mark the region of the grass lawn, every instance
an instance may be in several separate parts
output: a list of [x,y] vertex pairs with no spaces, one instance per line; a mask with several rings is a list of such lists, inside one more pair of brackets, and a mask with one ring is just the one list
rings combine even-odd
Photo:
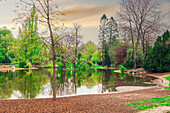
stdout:
[[125,105],[129,105],[136,108],[136,110],[143,110],[150,109],[154,107],[163,106],[170,106],[170,96],[164,96],[166,97],[158,98],[154,98],[145,100],[137,101],[133,103],[128,103]]

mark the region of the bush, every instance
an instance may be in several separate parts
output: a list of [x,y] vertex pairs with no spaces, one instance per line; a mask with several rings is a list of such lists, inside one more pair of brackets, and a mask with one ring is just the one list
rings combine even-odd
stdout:
[[120,68],[121,72],[126,72],[126,67],[122,66],[124,65],[119,65],[118,68]]
[[[129,56],[123,64],[123,66],[127,67],[127,69],[132,69],[134,65],[133,56],[132,54],[131,56]],[[137,68],[138,68],[142,67],[142,63],[143,59],[142,61],[142,55],[137,54],[136,62]]]
[[114,55],[116,64],[115,62],[115,65],[117,67],[119,65],[123,64],[127,56],[127,51],[129,47],[128,45],[123,45],[125,46],[119,47],[120,48],[116,49],[116,53]]
[[17,64],[19,62],[15,61],[13,61],[11,62],[12,66],[13,64]]
[[31,68],[32,66],[30,62],[28,61],[24,61],[26,60],[19,62],[19,67],[22,68]]
[[3,63],[11,63],[11,61],[6,55],[5,58],[2,62]]
[[114,68],[116,66],[113,64],[109,65]]

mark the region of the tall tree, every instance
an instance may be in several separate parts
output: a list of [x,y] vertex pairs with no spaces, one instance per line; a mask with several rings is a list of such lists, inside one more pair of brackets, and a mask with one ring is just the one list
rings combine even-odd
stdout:
[[76,23],[74,23],[74,28],[75,32],[73,33],[75,38],[75,50],[74,63],[74,69],[76,69],[77,55],[78,50],[78,46],[80,43],[80,36],[78,34],[80,30],[80,25]]
[[104,13],[100,20],[99,31],[99,45],[101,46],[102,50],[102,67],[104,67],[104,46],[106,42],[107,38],[106,40],[107,37],[106,26],[108,20],[106,15]]
[[[111,63],[114,64],[114,56],[116,48],[119,46],[119,41],[118,40],[119,36],[118,27],[116,20],[112,17],[108,20],[106,28],[107,34],[107,45],[105,44],[106,47],[108,52],[107,53],[109,56],[109,58],[106,58],[110,61],[106,61]],[[106,54],[105,56],[107,56]]]
[[38,27],[37,22],[38,18],[38,14],[37,16],[35,6],[33,6],[29,17],[25,19],[22,25],[22,28],[20,28],[19,33],[19,37],[18,41],[15,46],[18,46],[18,49],[15,51],[18,51],[19,56],[20,56],[18,60],[22,62],[24,61],[28,61],[32,63],[36,63],[34,62],[37,61],[40,56],[39,57],[40,49],[42,44],[40,44],[44,41],[40,40],[40,39],[37,33]]
[[59,9],[55,6],[57,6],[54,2],[54,0],[34,0],[28,1],[24,0],[20,0],[21,2],[26,4],[28,6],[32,6],[34,5],[36,9],[38,14],[39,14],[39,24],[44,25],[45,25],[44,27],[48,29],[48,32],[50,36],[49,36],[50,38],[48,40],[42,37],[42,38],[45,42],[50,50],[52,54],[52,58],[51,58],[53,61],[53,99],[56,99],[56,69],[55,71],[56,67],[56,60],[55,45],[62,39],[55,40],[54,32],[54,28],[58,27],[55,25],[58,25],[58,21],[60,13],[58,10]]
[[108,21],[106,25],[107,25],[106,28],[107,33],[107,37],[109,48],[113,46],[115,46],[116,40],[119,36],[118,32],[118,28],[116,20],[112,17],[108,20]]
[[109,48],[107,43],[105,43],[104,48],[104,66],[110,67],[111,63],[109,53]]
[[[140,44],[141,43],[143,51],[143,54],[145,54],[145,44],[146,40],[149,41],[151,36],[150,34],[154,34],[155,33],[159,34],[162,30],[162,25],[161,21],[162,15],[161,11],[159,9],[159,4],[157,3],[153,0],[122,0],[122,2],[120,4],[120,11],[118,14],[119,17],[123,26],[128,28],[127,30],[131,31],[130,32],[132,42],[133,46],[134,55],[133,57],[135,64],[134,62],[134,67],[136,70],[136,62],[137,54],[136,56],[137,49]],[[152,40],[155,40],[153,37],[152,38]]]

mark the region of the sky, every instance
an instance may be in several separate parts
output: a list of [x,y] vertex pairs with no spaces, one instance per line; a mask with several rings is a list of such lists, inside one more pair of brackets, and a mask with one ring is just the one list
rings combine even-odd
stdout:
[[[73,23],[77,23],[81,25],[81,29],[80,33],[84,38],[83,37],[83,42],[92,41],[96,44],[97,44],[98,36],[98,32],[100,21],[101,16],[104,14],[106,14],[109,19],[112,15],[117,21],[117,18],[116,13],[119,12],[120,8],[119,7],[119,2],[122,0],[55,0],[58,7],[61,12],[64,13],[64,17],[62,18],[66,19],[62,22],[67,26],[72,27],[73,25]],[[5,26],[12,31],[12,32],[15,38],[18,34],[18,29],[17,25],[13,22],[12,22],[15,17],[17,17],[17,15],[14,11],[16,8],[16,2],[17,4],[19,0],[9,0],[5,1],[1,1],[0,4],[0,28],[4,27]],[[160,7],[163,12],[167,14],[164,20],[165,22],[166,23],[170,25],[170,0],[157,0],[158,3],[160,3]]]

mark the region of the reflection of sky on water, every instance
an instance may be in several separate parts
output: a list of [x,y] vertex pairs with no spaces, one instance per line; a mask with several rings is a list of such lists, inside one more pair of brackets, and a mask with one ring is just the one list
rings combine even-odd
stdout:
[[42,87],[43,91],[35,98],[52,98],[52,94],[51,89],[52,91],[51,87],[51,83],[50,82],[48,83]]
[[[133,88],[134,89],[141,89],[138,87],[134,87],[135,86],[143,86],[143,87],[147,86],[147,87],[152,85],[145,84],[146,81],[147,83],[155,78],[144,76],[139,77],[135,77],[124,74],[122,74],[114,73],[114,71],[108,70],[106,70],[102,72],[101,70],[96,70],[98,71],[87,71],[89,72],[83,71],[74,73],[70,71],[65,72],[63,71],[58,72],[61,73],[56,78],[56,96],[59,97],[64,97],[78,95],[93,94],[97,94],[113,92],[117,92],[117,87],[119,90],[121,85],[122,86],[124,91],[130,88],[126,86],[133,86]],[[15,71],[17,72],[4,73],[3,77],[5,77],[0,79],[4,81],[0,87],[0,98],[3,99],[14,99],[35,98],[52,98],[52,89],[53,91],[52,84],[52,75],[51,70],[47,69],[38,69],[40,70],[26,71]]]
[[[73,91],[71,95],[70,92],[68,95],[65,91],[65,94],[63,95],[58,96],[57,94],[57,97],[69,96],[74,95],[78,95],[91,94],[99,94],[103,91],[101,90],[102,88],[102,84],[98,84],[90,88],[87,88],[85,85],[78,88],[77,89],[77,93],[75,94]],[[48,83],[42,87],[43,90],[41,91],[39,95],[36,96],[36,98],[52,98],[51,88],[51,84],[50,82]],[[21,93],[18,91],[14,91],[10,98],[8,99],[24,99],[21,97],[23,97]],[[71,88],[71,83],[70,86]]]
[[19,91],[13,91],[13,93],[9,99],[17,99],[23,96],[22,95]]
[[101,93],[102,85],[100,84],[98,84],[96,85],[91,88],[87,88],[86,86],[82,86],[79,88],[77,88],[77,95],[86,94],[97,94]]

